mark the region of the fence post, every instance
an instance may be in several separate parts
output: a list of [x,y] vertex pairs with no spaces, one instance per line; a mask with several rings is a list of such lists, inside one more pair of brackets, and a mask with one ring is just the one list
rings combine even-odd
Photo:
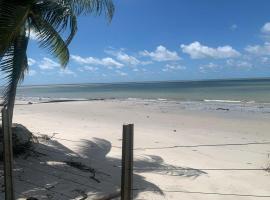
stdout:
[[4,167],[4,171],[5,191],[5,200],[14,200],[13,179],[13,157],[12,142],[12,138],[11,121],[8,109],[6,108],[8,107],[4,107],[2,110],[2,125],[3,139]]
[[123,125],[123,131],[122,150],[122,165],[121,184],[121,200],[131,200],[133,195],[133,190],[132,192],[133,184],[133,147],[134,129],[134,125],[132,124],[126,124],[128,125]]

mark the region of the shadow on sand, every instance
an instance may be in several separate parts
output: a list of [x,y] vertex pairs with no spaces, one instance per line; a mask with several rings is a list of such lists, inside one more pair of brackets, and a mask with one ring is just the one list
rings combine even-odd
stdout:
[[[81,140],[78,144],[76,150],[72,150],[66,146],[53,139],[44,138],[38,143],[34,144],[32,148],[27,150],[27,153],[15,159],[14,171],[15,173],[15,189],[16,197],[28,198],[33,196],[39,200],[48,199],[54,200],[81,199],[93,199],[119,191],[121,178],[121,158],[108,156],[112,147],[110,142],[103,139],[95,138],[92,140]],[[177,166],[173,166],[165,163],[161,157],[154,155],[146,155],[139,158],[135,157],[134,166],[134,199],[138,196],[140,192],[146,191],[150,191],[158,194],[163,195],[162,190],[156,185],[146,180],[140,173],[157,173],[169,176],[179,176],[189,178],[195,178],[206,173],[197,169],[183,168]],[[0,183],[3,189],[3,167],[1,163],[1,174]],[[0,194],[0,199],[4,198],[3,190]]]

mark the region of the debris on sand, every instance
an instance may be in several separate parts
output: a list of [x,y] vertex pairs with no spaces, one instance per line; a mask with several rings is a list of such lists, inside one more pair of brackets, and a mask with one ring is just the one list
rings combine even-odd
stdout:
[[222,108],[220,107],[215,110],[229,111],[229,109],[227,108]]
[[69,161],[65,161],[66,164],[71,167],[75,168],[84,172],[88,172],[92,173],[92,176],[90,176],[90,179],[92,179],[98,183],[100,183],[100,181],[95,177],[96,173],[96,170],[83,164],[79,162]]

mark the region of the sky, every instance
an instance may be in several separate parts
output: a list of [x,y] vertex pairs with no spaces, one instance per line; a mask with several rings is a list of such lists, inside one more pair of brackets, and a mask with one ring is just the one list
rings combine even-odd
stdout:
[[115,13],[111,23],[106,20],[105,16],[88,16],[78,17],[79,25],[77,34],[69,47],[70,53],[70,60],[65,70],[56,61],[45,49],[40,49],[34,34],[32,34],[28,50],[28,61],[30,68],[29,72],[25,79],[24,84],[54,84],[87,83],[122,82],[147,81],[191,80],[240,78],[259,77],[270,77],[270,0],[164,0],[114,0],[115,6]]

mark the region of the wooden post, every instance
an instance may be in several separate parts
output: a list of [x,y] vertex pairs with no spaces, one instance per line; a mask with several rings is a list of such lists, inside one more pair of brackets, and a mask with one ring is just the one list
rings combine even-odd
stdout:
[[9,112],[6,106],[2,110],[2,124],[3,140],[4,166],[4,170],[5,190],[5,200],[14,200],[13,179],[13,159],[12,140],[12,133],[11,126],[12,126],[10,122],[11,122]]
[[134,129],[134,125],[132,124],[126,124],[128,125],[123,125],[123,131],[122,150],[122,165],[121,184],[121,200],[131,200],[133,195],[132,186],[133,188],[133,147]]

